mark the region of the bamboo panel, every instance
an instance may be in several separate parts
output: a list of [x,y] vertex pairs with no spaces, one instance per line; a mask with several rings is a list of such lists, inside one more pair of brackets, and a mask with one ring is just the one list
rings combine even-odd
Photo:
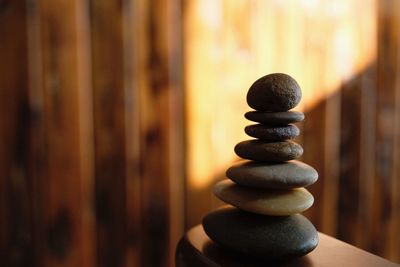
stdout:
[[[303,89],[303,102],[297,109],[305,112],[307,118],[299,125],[303,135],[296,140],[303,145],[305,152],[302,160],[316,168],[321,176],[319,182],[310,188],[315,197],[315,206],[306,213],[320,230],[400,263],[398,230],[400,226],[400,190],[399,175],[400,139],[399,18],[400,4],[395,0],[375,1],[205,1],[191,0],[186,2],[161,0],[30,1],[5,1],[0,8],[0,54],[3,62],[0,66],[0,216],[6,219],[0,220],[0,266],[173,266],[175,246],[184,229],[200,222],[205,213],[221,203],[212,196],[211,185],[224,177],[225,169],[237,159],[233,152],[233,145],[246,138],[242,129],[247,123],[242,114],[248,110],[244,97],[249,86],[258,77],[270,72],[287,72],[298,80]],[[183,94],[182,79],[187,85]]]
[[125,1],[123,7],[123,33],[124,67],[125,107],[126,111],[125,120],[125,127],[126,145],[125,150],[127,163],[126,168],[126,227],[127,235],[126,260],[126,266],[141,266],[143,250],[142,245],[142,219],[142,198],[141,187],[142,183],[141,162],[141,140],[139,123],[140,115],[140,92],[145,84],[144,82],[145,78],[143,66],[143,56],[145,51],[142,46],[144,39],[142,39],[145,31],[146,20],[144,5],[143,1]]
[[39,7],[37,2],[31,2],[28,9],[27,18],[28,51],[29,69],[29,102],[30,112],[32,115],[29,124],[29,129],[28,166],[28,171],[31,177],[31,188],[32,225],[32,232],[34,244],[33,252],[34,256],[32,266],[44,266],[44,252],[47,248],[46,237],[46,230],[47,226],[45,225],[44,216],[46,204],[44,193],[47,187],[47,177],[48,179],[47,164],[48,156],[46,142],[46,118],[44,113],[43,90],[42,59],[40,20],[40,16]]
[[398,130],[395,111],[398,109],[396,107],[399,88],[398,76],[399,70],[399,53],[400,55],[398,32],[400,15],[399,10],[399,4],[395,1],[383,1],[379,6],[379,24],[378,37],[380,41],[378,47],[378,56],[377,60],[378,70],[378,76],[376,100],[377,115],[376,120],[376,133],[375,160],[376,164],[375,171],[375,179],[374,183],[375,195],[374,211],[376,220],[374,222],[373,237],[375,241],[372,245],[373,250],[382,255],[393,258],[398,260],[398,255],[393,255],[393,251],[400,248],[391,248],[390,246],[398,242],[397,227],[393,227],[398,220],[398,211],[396,211],[398,196],[398,185],[399,173],[396,173],[397,158],[393,157],[398,154],[398,133],[395,131]]
[[[2,62],[0,66],[0,191],[0,266],[29,266],[33,258],[33,239],[31,231],[30,187],[29,175],[26,171],[27,159],[26,149],[29,124],[27,81],[26,16],[27,9],[25,1],[4,1],[0,13],[0,34],[3,38],[0,42],[0,55]],[[14,38],[8,41],[4,41],[7,37],[13,35]]]
[[323,191],[326,182],[325,171],[325,155],[321,149],[325,143],[325,139],[326,129],[322,123],[326,114],[326,102],[322,102],[311,110],[305,113],[306,118],[303,124],[302,134],[304,135],[302,138],[302,145],[304,149],[304,153],[301,160],[314,167],[318,171],[319,175],[318,183],[316,183],[307,188],[314,196],[314,203],[313,208],[304,213],[315,225],[320,230],[323,226],[322,218],[320,215],[323,209],[325,208],[323,200],[324,200]]
[[137,31],[133,32],[132,37],[134,64],[134,85],[138,91],[137,98],[139,107],[138,114],[139,125],[138,130],[140,157],[138,164],[141,181],[141,221],[142,227],[140,232],[141,250],[141,266],[173,266],[175,247],[183,232],[183,185],[184,163],[183,116],[183,101],[181,83],[180,54],[180,3],[176,1],[167,1],[161,0],[153,2],[141,1],[134,2],[132,15],[135,22]]
[[[35,226],[39,228],[36,237],[44,250],[39,252],[38,261],[45,266],[95,266],[95,261],[93,187],[92,129],[89,57],[89,52],[87,10],[83,2],[59,1],[45,1],[36,6],[33,16],[39,18],[40,29],[31,28],[40,32],[39,38],[32,38],[30,44],[32,48],[31,52],[35,52],[36,48],[42,50],[41,57],[31,64],[31,73],[39,69],[43,79],[40,87],[33,83],[30,91],[32,104],[40,98],[41,102],[35,107],[37,114],[43,121],[40,125],[44,131],[37,131],[45,134],[45,160],[41,163],[45,169],[39,185],[35,185],[34,197],[39,199],[35,207],[38,214]],[[32,60],[36,57],[31,54]],[[37,151],[32,151],[33,156]]]
[[[360,184],[362,184],[364,178],[360,175],[360,139],[362,134],[360,125],[362,116],[361,111],[361,96],[360,79],[356,78],[342,86],[342,110],[343,114],[341,122],[340,151],[341,164],[340,165],[340,186],[339,190],[340,194],[338,206],[339,210],[338,219],[338,237],[350,243],[360,245],[360,239],[363,234],[361,230],[365,230],[360,219],[359,215],[362,211],[360,209],[361,199]],[[345,112],[350,110],[353,112]]]
[[141,233],[141,201],[142,197],[141,190],[141,184],[142,180],[141,171],[141,156],[139,120],[140,115],[139,94],[139,89],[142,88],[144,76],[142,73],[143,69],[141,63],[143,52],[140,41],[143,35],[145,22],[143,14],[143,3],[139,1],[124,1],[122,7],[122,30],[123,38],[124,90],[125,94],[124,98],[125,114],[125,130],[126,182],[125,186],[126,198],[126,243],[125,254],[126,263],[124,266],[142,266],[142,246],[141,241],[143,237]]
[[400,157],[400,78],[398,74],[400,70],[400,36],[397,32],[400,25],[400,4],[398,1],[394,1],[394,15],[396,19],[392,29],[391,34],[393,41],[396,45],[396,57],[394,71],[395,79],[392,86],[395,87],[395,91],[394,132],[394,146],[393,153],[394,163],[391,180],[391,188],[392,200],[391,205],[392,215],[389,227],[390,229],[388,251],[386,254],[392,261],[400,262],[400,238],[396,235],[400,226],[400,184],[399,180],[400,174],[400,168],[397,161]]
[[1,119],[0,132],[2,144],[0,154],[1,174],[0,179],[1,197],[0,212],[4,219],[0,223],[1,266],[172,266],[174,262],[174,249],[183,232],[183,196],[184,172],[183,101],[181,69],[181,3],[177,1],[159,1],[152,3],[145,1],[33,1],[7,1],[0,11],[0,29],[7,42],[1,42],[0,52],[7,65],[1,64]]
[[375,153],[376,131],[375,127],[376,119],[376,109],[377,73],[377,65],[374,63],[362,72],[358,77],[361,96],[360,129],[360,154],[359,187],[360,205],[358,215],[359,213],[359,223],[358,230],[361,235],[359,235],[359,242],[357,245],[366,249],[370,249],[371,245],[374,241],[372,236],[373,230],[373,223],[376,218],[372,207],[374,206],[375,201],[374,190],[375,168]]
[[140,93],[139,97],[141,106],[140,119],[141,161],[142,189],[142,209],[143,235],[141,240],[143,248],[142,261],[143,266],[166,266],[172,259],[174,248],[169,246],[170,212],[171,206],[175,204],[170,202],[170,195],[169,184],[172,179],[179,179],[179,177],[170,177],[172,154],[170,154],[170,146],[169,142],[171,135],[169,124],[172,117],[170,100],[172,89],[170,82],[170,74],[168,38],[166,34],[171,26],[168,21],[168,13],[169,3],[165,1],[159,1],[144,4],[145,24],[143,35],[145,42],[140,44],[140,50],[145,57],[139,63],[142,69],[147,71],[142,73],[144,82],[139,86]]
[[[94,148],[95,156],[96,198],[97,266],[125,266],[125,256],[127,244],[126,217],[126,181],[127,155],[126,151],[127,143],[126,138],[132,138],[132,133],[125,130],[127,122],[126,118],[129,111],[126,104],[127,100],[124,79],[125,74],[124,69],[124,51],[123,5],[121,1],[90,1],[92,65],[93,90],[94,136],[95,144]],[[138,212],[132,209],[132,213]]]

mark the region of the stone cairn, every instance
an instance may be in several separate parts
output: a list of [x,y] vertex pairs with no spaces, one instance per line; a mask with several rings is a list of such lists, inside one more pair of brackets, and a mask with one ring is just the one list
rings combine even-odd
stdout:
[[214,187],[214,194],[224,202],[230,204],[206,215],[202,222],[205,232],[211,239],[222,247],[239,254],[256,259],[272,261],[289,259],[302,256],[312,251],[318,245],[318,235],[316,229],[309,220],[300,214],[312,206],[314,200],[312,195],[303,187],[313,184],[318,178],[318,173],[314,168],[296,159],[302,155],[303,149],[300,145],[290,140],[299,135],[300,131],[293,123],[302,121],[305,115],[301,112],[289,111],[299,103],[301,98],[301,90],[297,82],[288,75],[280,73],[273,73],[256,80],[247,93],[247,104],[256,111],[246,112],[245,118],[258,123],[245,127],[245,133],[250,136],[256,138],[238,143],[235,147],[235,153],[244,160],[229,168],[226,173],[228,179],[218,182]]

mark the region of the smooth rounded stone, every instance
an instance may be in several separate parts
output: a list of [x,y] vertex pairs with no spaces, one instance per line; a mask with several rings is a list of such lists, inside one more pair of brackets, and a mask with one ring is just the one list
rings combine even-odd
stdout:
[[298,144],[292,141],[270,142],[259,140],[247,140],[239,143],[235,146],[234,150],[237,155],[242,158],[256,161],[275,162],[281,162],[295,159],[299,157],[303,154],[303,148]]
[[296,111],[276,112],[266,112],[254,111],[250,111],[246,113],[245,114],[245,118],[252,121],[257,122],[264,124],[277,124],[279,125],[299,122],[304,120],[305,116],[304,117],[304,113]]
[[214,194],[221,200],[242,210],[254,213],[275,216],[285,216],[303,212],[304,211],[311,207],[314,201],[312,194],[303,188],[299,188],[284,190],[260,189],[242,186],[241,186],[227,179],[217,183],[214,187]]
[[233,181],[238,184],[251,187],[277,189],[288,189],[308,186],[316,182],[318,178],[318,172],[312,167],[302,162],[295,160],[279,163],[263,163],[251,161],[242,161],[232,166],[226,171],[226,175]]
[[249,106],[259,111],[286,111],[295,107],[300,102],[302,94],[300,87],[294,78],[286,74],[280,73],[274,73],[262,77],[255,81],[247,93],[247,102]]
[[270,126],[259,124],[253,124],[255,125],[250,125],[245,127],[245,133],[248,135],[262,140],[273,141],[283,140],[290,139],[297,137],[300,133],[300,132],[299,128],[294,125],[291,124],[279,126]]
[[225,248],[243,255],[264,260],[286,260],[305,255],[315,249],[318,244],[318,234],[315,228],[309,220],[300,214],[296,214],[291,216],[269,216],[254,214],[242,211],[233,207],[227,206],[210,213],[203,218],[203,227],[207,235],[216,243]]

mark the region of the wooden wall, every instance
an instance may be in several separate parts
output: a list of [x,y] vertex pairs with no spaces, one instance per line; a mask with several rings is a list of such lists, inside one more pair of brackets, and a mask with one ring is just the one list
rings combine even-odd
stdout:
[[175,244],[183,232],[183,114],[182,109],[180,5],[179,1],[134,1],[6,0],[0,2],[0,74],[0,191],[0,266],[172,266]]
[[400,106],[400,43],[399,39],[400,15],[399,2],[391,0],[379,1],[254,1],[233,1],[191,0],[187,6],[185,21],[185,42],[186,98],[190,106],[188,110],[188,198],[189,207],[185,215],[189,226],[197,224],[206,213],[222,204],[211,193],[211,188],[216,181],[224,178],[224,171],[238,158],[234,155],[233,148],[235,144],[247,138],[242,129],[249,123],[242,115],[249,110],[245,101],[246,92],[255,79],[270,72],[285,72],[296,78],[302,87],[303,99],[298,109],[305,113],[307,119],[298,125],[301,129],[301,136],[296,140],[304,146],[303,161],[315,167],[319,173],[320,180],[309,188],[315,198],[315,205],[304,214],[310,218],[319,230],[394,261],[400,262],[399,212],[400,180],[399,164]]
[[300,124],[302,135],[298,140],[305,148],[304,160],[320,172],[320,181],[310,188],[316,199],[314,207],[306,214],[320,230],[400,263],[400,239],[397,234],[400,224],[400,80],[399,2],[395,0],[375,1],[307,1],[121,0],[1,0],[0,8],[0,266],[172,266],[175,245],[185,229],[200,222],[203,215],[220,204],[211,194],[211,184],[223,177],[225,169],[235,160],[233,145],[245,138],[243,113],[247,110],[244,96],[249,86],[256,78],[269,72],[282,71],[293,75],[303,87],[303,101],[299,109],[306,113],[306,120]]

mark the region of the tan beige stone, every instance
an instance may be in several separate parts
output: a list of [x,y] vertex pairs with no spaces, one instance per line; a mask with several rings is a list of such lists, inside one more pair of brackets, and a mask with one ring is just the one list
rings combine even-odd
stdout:
[[221,200],[242,210],[254,213],[275,216],[285,216],[303,212],[312,206],[314,199],[312,195],[305,188],[300,188],[285,190],[279,190],[257,189],[237,185],[230,180],[226,179],[217,183],[214,187],[214,194]]

